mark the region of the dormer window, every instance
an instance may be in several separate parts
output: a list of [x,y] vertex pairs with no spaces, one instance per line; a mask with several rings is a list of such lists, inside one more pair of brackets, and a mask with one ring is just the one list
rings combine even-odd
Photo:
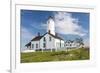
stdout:
[[32,44],[32,48],[34,48],[34,44]]
[[36,44],[36,48],[38,48],[38,44]]
[[43,41],[46,41],[46,38],[44,37]]
[[50,42],[52,39],[50,35],[49,40]]

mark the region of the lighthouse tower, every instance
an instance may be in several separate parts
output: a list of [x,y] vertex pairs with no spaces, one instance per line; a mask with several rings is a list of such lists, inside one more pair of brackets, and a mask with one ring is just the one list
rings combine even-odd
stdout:
[[49,32],[54,35],[55,35],[55,25],[54,18],[50,16],[48,19],[47,24],[47,32]]

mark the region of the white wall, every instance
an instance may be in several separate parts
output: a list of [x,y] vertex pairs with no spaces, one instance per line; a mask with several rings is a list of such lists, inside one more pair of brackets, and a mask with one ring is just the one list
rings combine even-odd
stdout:
[[[32,41],[31,44],[31,48],[34,49],[53,49],[60,48],[60,41],[61,43],[61,47],[64,47],[64,41],[62,40],[56,39],[50,35],[48,34],[47,33],[44,37],[43,37],[38,41]],[[46,48],[43,47],[43,43],[47,43],[46,44]],[[49,41],[49,37],[51,37],[51,41]],[[34,48],[32,48],[32,44],[34,44]],[[38,48],[36,48],[36,44],[38,44]],[[45,42],[43,41],[44,39],[45,36],[45,40],[47,40]]]
[[56,48],[60,48],[60,40],[59,39],[55,39],[55,46]]
[[[31,47],[33,50],[38,49],[40,49],[40,45],[39,47],[40,44],[39,41],[32,41],[31,43]],[[34,48],[32,48],[32,44],[34,44]],[[38,48],[36,48],[36,44],[38,44]]]
[[[55,38],[50,35],[46,34],[44,37],[41,38],[40,43],[40,47],[43,49],[45,49],[45,48],[43,48],[43,45],[44,41],[43,40],[45,36],[46,41],[46,50],[47,49],[54,48],[55,48],[54,42],[55,40],[53,39]],[[51,41],[49,41],[49,37],[51,37]]]
[[65,45],[66,48],[72,48],[76,47],[77,48],[79,44],[75,42],[71,43],[70,41],[70,43],[66,42]]
[[64,46],[64,41],[63,40],[55,39],[55,44],[56,48],[60,48],[60,41],[61,43],[61,48],[65,47]]
[[[48,34],[47,33],[44,37],[43,37],[38,41],[32,41],[31,44],[31,48],[34,49],[53,49],[60,48],[60,41],[61,43],[61,47],[64,47],[64,41],[62,40],[56,39],[50,35]],[[47,43],[46,44],[46,48],[43,47],[43,43]],[[49,37],[51,37],[51,41],[49,41]],[[34,48],[32,48],[32,44],[34,44]],[[38,48],[36,48],[36,44],[38,44]],[[47,40],[45,42],[43,41],[44,39],[45,36],[45,40]]]
[[61,47],[66,47],[64,45],[65,43],[62,39],[61,41]]

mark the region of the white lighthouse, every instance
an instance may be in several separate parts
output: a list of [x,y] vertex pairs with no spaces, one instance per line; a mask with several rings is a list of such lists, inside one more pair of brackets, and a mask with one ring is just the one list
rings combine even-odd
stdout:
[[64,41],[59,35],[55,34],[55,22],[54,18],[50,16],[47,21],[47,32],[46,32],[42,35],[41,36],[38,32],[38,35],[33,38],[30,42],[25,45],[27,48],[35,51],[46,51],[50,50],[51,51],[56,50],[57,51],[59,49],[63,49],[64,47]]
[[53,17],[50,16],[48,19],[47,24],[47,32],[49,32],[54,35],[55,35],[55,23]]

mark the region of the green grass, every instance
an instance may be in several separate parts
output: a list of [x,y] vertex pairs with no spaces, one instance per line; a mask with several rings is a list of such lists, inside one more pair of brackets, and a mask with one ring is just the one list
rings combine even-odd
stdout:
[[89,59],[89,50],[84,48],[79,48],[81,49],[77,49],[69,51],[63,51],[53,52],[55,51],[51,52],[50,51],[48,52],[38,52],[40,51],[36,52],[25,53],[21,53],[21,63],[25,63],[34,62],[42,62],[55,61],[66,61],[79,60],[85,60]]

